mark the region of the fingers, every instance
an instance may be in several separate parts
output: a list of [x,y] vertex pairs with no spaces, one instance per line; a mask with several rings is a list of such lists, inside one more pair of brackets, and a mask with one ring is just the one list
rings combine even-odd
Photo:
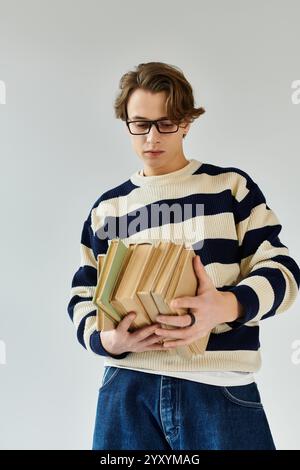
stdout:
[[158,337],[163,336],[164,338],[179,339],[187,339],[191,334],[191,333],[188,328],[183,330],[180,328],[172,329],[168,329],[158,328],[155,333]]
[[183,315],[161,315],[161,314],[157,316],[157,320],[158,322],[176,326],[181,327],[185,327],[190,325],[191,321],[191,316],[187,314]]
[[163,351],[167,351],[172,349],[173,348],[169,348],[159,345],[161,344],[154,344],[150,346],[145,348],[144,351],[156,350]]
[[[144,350],[148,350],[151,348],[157,350],[168,350],[168,348],[164,347],[162,342],[164,338],[169,336],[164,334],[164,332],[169,332],[173,330],[163,330],[163,333],[161,336],[155,334],[155,331],[160,327],[160,323],[155,323],[151,325],[147,325],[136,330],[130,333],[130,341],[132,345],[136,345],[139,351]],[[122,333],[127,332],[136,317],[136,312],[130,312],[118,323],[117,329]],[[178,329],[176,329],[177,335],[170,337],[173,338],[178,338]],[[190,321],[190,316],[188,316],[188,317]]]
[[198,299],[195,295],[194,297],[187,296],[183,297],[180,297],[176,298],[171,301],[171,307],[174,308],[197,308],[199,300]]
[[[160,326],[156,324],[145,327],[141,328],[132,333],[131,332],[131,337],[133,340],[138,342],[142,341],[146,338],[147,338],[154,333],[156,329]],[[156,339],[160,339],[157,337],[156,335]]]
[[164,343],[166,348],[176,348],[176,347],[188,345],[192,343],[194,341],[190,339],[187,340],[183,339],[181,340],[171,341],[167,341]]
[[[156,329],[160,327],[161,326],[157,323],[155,323],[153,324],[138,328],[136,331],[131,332],[131,339],[138,342],[143,340],[148,337],[148,336],[153,334]],[[156,339],[158,339],[157,336]]]
[[[199,335],[200,334],[196,335],[197,336],[193,335],[193,336],[190,335],[184,339],[179,339],[175,340],[171,338],[164,341],[165,346],[172,349],[181,346],[185,346],[190,344],[199,339]],[[203,333],[200,337],[202,337],[206,335],[206,332],[205,334]]]
[[139,345],[144,346],[148,346],[152,344],[157,343],[161,341],[161,338],[157,337],[157,335],[155,334],[153,334],[146,339],[145,340],[140,342]]
[[171,349],[172,348],[167,348],[162,342],[162,344],[157,342],[157,337],[156,340],[154,339],[151,340],[151,343],[149,343],[141,348],[141,351],[154,350],[159,350],[163,351],[164,350],[166,351]]
[[135,312],[130,312],[121,320],[117,326],[117,329],[123,332],[127,331],[133,322],[136,317],[136,316]]

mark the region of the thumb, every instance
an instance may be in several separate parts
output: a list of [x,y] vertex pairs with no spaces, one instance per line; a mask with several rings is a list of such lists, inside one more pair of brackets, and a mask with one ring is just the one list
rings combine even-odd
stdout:
[[198,289],[197,293],[199,294],[205,290],[210,289],[215,286],[214,285],[210,277],[206,271],[204,266],[201,260],[199,255],[195,255],[193,259],[193,264],[195,273],[198,279]]
[[118,330],[124,331],[124,332],[128,330],[130,326],[136,317],[136,313],[134,312],[129,312],[119,323],[117,327]]

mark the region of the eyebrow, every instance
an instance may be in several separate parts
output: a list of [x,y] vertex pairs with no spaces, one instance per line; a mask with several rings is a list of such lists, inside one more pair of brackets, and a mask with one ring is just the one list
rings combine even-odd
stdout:
[[[147,118],[146,117],[138,116],[137,116],[138,115],[134,116],[130,119],[142,119],[151,120]],[[168,118],[167,116],[163,116],[159,118],[156,120],[164,119],[168,119]]]

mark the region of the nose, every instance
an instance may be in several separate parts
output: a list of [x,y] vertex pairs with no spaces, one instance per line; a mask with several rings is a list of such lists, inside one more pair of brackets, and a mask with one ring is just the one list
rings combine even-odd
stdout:
[[150,141],[154,140],[156,141],[160,139],[160,134],[153,122],[152,125],[148,134],[146,134],[147,140],[147,141],[152,142]]

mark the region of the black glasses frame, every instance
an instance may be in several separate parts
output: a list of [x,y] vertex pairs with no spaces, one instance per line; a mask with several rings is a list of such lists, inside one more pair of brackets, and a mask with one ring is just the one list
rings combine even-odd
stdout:
[[[161,119],[163,120],[152,120],[154,121],[148,120],[135,120],[129,121],[131,120],[126,120],[126,124],[130,133],[133,135],[144,135],[149,133],[153,124],[154,124],[159,133],[165,134],[174,133],[178,132],[178,130],[180,126],[177,123],[177,128],[175,131],[161,132],[159,129],[158,122],[162,121],[166,121],[166,119]],[[144,122],[149,124],[149,128],[147,132],[139,133],[135,133],[131,132],[129,124],[136,122]]]

